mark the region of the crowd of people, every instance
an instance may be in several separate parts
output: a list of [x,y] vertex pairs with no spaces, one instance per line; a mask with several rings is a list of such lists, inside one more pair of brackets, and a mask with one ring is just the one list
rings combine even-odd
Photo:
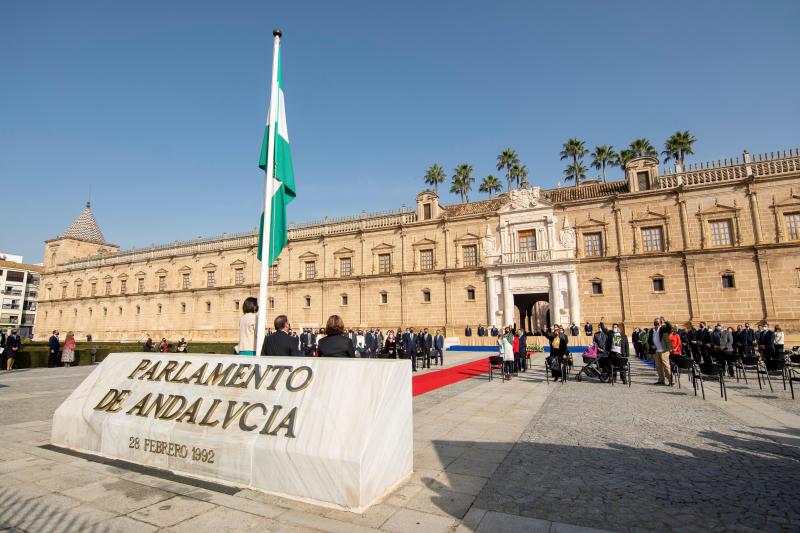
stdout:
[[157,347],[151,337],[148,336],[143,346],[143,352],[150,352],[173,353],[188,353],[188,344],[185,338],[181,338],[179,342],[172,344],[163,336]]

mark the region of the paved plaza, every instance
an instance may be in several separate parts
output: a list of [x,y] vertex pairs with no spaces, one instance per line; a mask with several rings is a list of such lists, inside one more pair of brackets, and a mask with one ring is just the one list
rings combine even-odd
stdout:
[[[800,465],[800,400],[793,401],[780,384],[760,392],[757,383],[730,383],[726,403],[713,382],[706,382],[706,402],[684,383],[682,389],[652,386],[656,375],[650,367],[635,360],[632,387],[591,382],[546,383],[541,355],[534,358],[535,369],[508,382],[481,375],[414,398],[414,474],[410,480],[361,515],[288,500],[262,493],[159,473],[150,469],[63,452],[48,447],[52,412],[91,370],[87,367],[24,370],[0,375],[0,407],[3,419],[0,435],[0,531],[168,531],[172,532],[235,531],[437,532],[574,531],[800,531],[800,506],[796,505]],[[460,355],[452,362],[477,358],[480,354]]]

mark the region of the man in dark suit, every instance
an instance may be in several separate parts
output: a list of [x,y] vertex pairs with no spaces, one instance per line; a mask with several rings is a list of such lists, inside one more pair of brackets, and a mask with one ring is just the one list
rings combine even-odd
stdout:
[[49,339],[49,348],[48,367],[51,368],[58,366],[60,345],[58,336],[59,332],[56,330],[54,330],[52,335]]
[[768,327],[768,324],[762,324],[763,331],[759,343],[762,347],[764,358],[769,359],[774,358],[777,354],[777,352],[774,341],[775,337],[774,331]]
[[417,353],[418,337],[414,332],[413,328],[409,328],[408,332],[404,335],[404,350],[408,357],[410,357],[412,364],[412,371],[417,372],[416,357]]
[[486,330],[480,323],[477,330],[477,335],[480,337],[482,337],[486,335]]
[[493,325],[491,327],[491,336],[496,338],[499,334],[499,331],[497,327]]
[[419,336],[419,340],[420,348],[419,350],[423,357],[423,368],[430,368],[430,363],[431,353],[433,346],[433,340],[426,327]]
[[519,345],[517,357],[518,361],[519,369],[524,373],[527,369],[526,353],[527,351],[527,338],[526,334],[524,330],[520,330],[519,337]]
[[437,330],[435,335],[433,339],[433,355],[434,363],[440,366],[444,365],[443,364],[444,337],[442,335],[440,330]]
[[465,336],[467,337],[471,337],[472,335],[472,330],[470,326],[467,326],[465,329]]
[[593,330],[593,326],[587,321],[584,327],[585,334],[587,337],[591,337],[592,335]]
[[265,338],[262,350],[260,355],[281,356],[302,356],[303,354],[298,348],[297,340],[289,335],[290,325],[286,315],[280,315],[275,318],[274,322],[275,332]]
[[305,327],[299,337],[300,341],[300,348],[304,355],[308,355],[308,350],[309,346],[308,339],[308,331]]
[[755,331],[751,327],[749,323],[745,323],[745,327],[739,333],[738,341],[740,353],[743,355],[749,356],[753,354],[753,347],[756,337]]

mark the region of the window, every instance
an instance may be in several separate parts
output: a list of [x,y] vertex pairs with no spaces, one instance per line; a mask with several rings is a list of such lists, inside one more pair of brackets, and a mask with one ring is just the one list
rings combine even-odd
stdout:
[[314,279],[316,276],[316,261],[305,261],[305,279]]
[[79,315],[78,314],[78,312],[77,308],[75,308],[73,309],[74,315],[75,316]]
[[234,304],[235,311],[239,311],[240,309],[240,301],[235,299]]
[[143,293],[144,291],[144,278],[138,278],[137,283],[137,290],[139,293]]
[[474,288],[467,288],[466,292],[466,296],[468,301],[474,301],[476,298],[476,293]]
[[[235,285],[244,285],[244,268],[235,268]],[[277,273],[275,267],[271,267],[270,272],[270,277],[269,281],[274,283],[273,276],[273,270],[275,270],[274,274],[277,279]]]
[[275,305],[274,298],[270,297],[269,299],[268,297],[268,304],[270,309],[274,309]]
[[525,231],[521,231],[518,233],[519,247],[519,252],[528,252],[533,251],[537,249],[536,236],[536,230],[527,230]]
[[103,309],[103,315],[104,317],[107,316],[107,312],[108,310],[105,306]]
[[602,256],[602,237],[600,232],[596,232],[594,233],[588,233],[584,234],[584,255],[587,257],[598,257]]
[[24,272],[17,271],[13,271],[9,270],[6,274],[6,280],[12,282],[24,282],[25,276]]
[[112,286],[111,288],[112,282],[110,281],[106,281],[105,284],[105,293],[106,295],[110,295],[112,290]]
[[126,294],[127,290],[127,280],[122,279],[120,283],[120,294]]
[[160,314],[162,313],[162,304],[158,304],[157,307],[157,313]]
[[63,286],[62,287],[62,291],[61,298],[67,298],[67,286],[65,285]]
[[140,307],[138,304],[136,307],[136,314],[139,315],[140,313]]
[[96,296],[97,292],[97,284],[95,283],[91,283],[90,288],[90,295],[92,296]]
[[649,176],[649,172],[645,171],[637,172],[637,176],[638,189],[641,191],[645,191],[650,189]]
[[184,313],[186,312],[186,305],[185,303],[181,303],[181,312]]
[[271,283],[275,283],[277,282],[279,278],[279,274],[278,267],[274,265],[270,267],[269,274],[269,282]]
[[420,253],[420,260],[421,270],[433,270],[433,250],[421,250]]
[[183,273],[182,276],[182,285],[183,289],[188,289],[191,287],[190,278],[190,274],[188,273]]
[[210,301],[206,301],[205,303],[206,307],[206,312],[211,312],[211,310],[212,306]]
[[428,303],[432,302],[431,301],[431,294],[430,290],[425,289],[424,291],[423,289],[423,302]]
[[711,221],[710,224],[711,236],[712,244],[715,246],[725,246],[730,245],[732,241],[731,236],[731,220],[721,220],[719,221]]
[[90,318],[91,318],[93,314],[93,310],[90,306],[90,308],[88,308],[88,314]]
[[342,294],[341,297],[341,305],[343,306],[347,306],[348,304],[348,295],[346,294]]
[[340,275],[343,277],[347,277],[351,276],[352,272],[351,265],[351,257],[344,257],[340,259]]
[[428,220],[432,218],[432,212],[431,205],[430,203],[427,203],[423,204],[423,220]]
[[654,277],[652,279],[653,291],[656,292],[664,292],[664,278],[662,277]]
[[602,283],[601,281],[592,281],[591,284],[592,295],[599,295],[603,294],[603,290]]
[[800,240],[800,213],[791,213],[785,215],[785,219],[787,232],[787,236],[789,240]]
[[735,281],[734,274],[730,273],[726,273],[721,276],[722,283],[722,287],[728,289],[735,288]]
[[384,292],[381,292],[380,295],[380,303],[383,304],[388,304],[388,293]]
[[305,307],[311,307],[311,297],[309,296],[305,296]]
[[655,227],[646,227],[641,229],[641,232],[644,252],[654,252],[663,251],[662,226],[657,226]]
[[82,284],[76,284],[75,290],[75,294],[76,298],[80,298],[82,295]]
[[161,291],[165,291],[166,289],[166,276],[159,276],[158,286],[158,290]]
[[379,274],[387,274],[391,273],[391,254],[379,254],[378,258],[379,268]]
[[207,274],[207,287],[213,287],[215,284],[215,271],[208,271]]
[[120,317],[123,313],[123,309],[122,307],[118,307],[118,315],[120,315]]
[[465,267],[472,267],[477,266],[477,245],[468,245],[462,247],[463,263]]

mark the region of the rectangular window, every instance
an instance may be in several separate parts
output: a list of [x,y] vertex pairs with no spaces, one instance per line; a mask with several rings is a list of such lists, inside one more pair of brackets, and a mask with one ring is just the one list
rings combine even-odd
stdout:
[[718,221],[710,221],[711,239],[713,246],[725,246],[730,245],[732,241],[731,236],[731,220],[722,220]]
[[275,283],[279,280],[279,275],[278,266],[274,265],[270,267],[269,276],[270,276],[269,281],[271,283]]
[[637,172],[637,177],[638,187],[640,191],[645,191],[650,189],[649,172],[645,171]]
[[[235,285],[244,285],[244,268],[236,268],[235,271],[235,280],[234,278]],[[276,267],[270,267],[270,282],[273,282],[272,277],[273,273],[273,269]]]
[[379,274],[387,274],[391,273],[391,254],[379,254],[378,258],[379,268]]
[[95,283],[91,283],[90,290],[90,295],[92,296],[96,296],[97,292],[97,284]]
[[67,287],[66,285],[62,287],[62,296],[61,294],[62,299],[65,298],[67,298]]
[[348,277],[352,275],[351,262],[351,257],[344,257],[340,259],[340,275],[343,277]]
[[432,218],[432,212],[431,205],[430,203],[427,203],[423,204],[423,220],[428,220]]
[[306,296],[305,299],[305,307],[311,307],[311,298],[310,296]]
[[468,288],[466,292],[467,292],[467,300],[472,301],[476,300],[476,296],[475,289],[473,288]]
[[112,291],[112,282],[110,281],[106,281],[105,284],[105,293],[106,295],[110,295]]
[[431,295],[430,291],[426,290],[424,291],[423,292],[423,301],[427,303],[429,303],[431,300]]
[[420,253],[420,262],[421,270],[433,270],[433,250],[421,250]]
[[240,309],[240,301],[238,300],[236,300],[234,301],[235,311],[239,311]]
[[462,247],[463,263],[465,267],[472,267],[477,266],[477,245],[468,245]]
[[603,294],[602,282],[598,281],[593,281],[591,284],[592,294],[594,295],[598,295]]
[[653,291],[656,292],[664,292],[664,279],[662,278],[654,278],[652,279],[653,287]]
[[388,302],[388,293],[383,292],[379,295],[381,296],[380,301],[381,299],[381,304],[387,304]]
[[9,270],[6,274],[6,280],[10,282],[24,282],[25,276],[24,272],[17,271],[13,271]]
[[158,290],[161,291],[165,291],[166,289],[166,276],[159,276],[158,286]]
[[587,257],[598,257],[602,256],[602,237],[600,232],[596,232],[594,233],[588,233],[584,234],[584,255]]
[[341,305],[343,306],[347,306],[348,304],[348,295],[344,294],[341,297]]
[[663,241],[662,226],[657,226],[655,227],[650,227],[642,228],[641,231],[643,247],[644,252],[656,252],[663,251]]
[[143,293],[144,291],[144,278],[139,278],[137,284],[138,284],[137,289],[137,290],[139,293]]
[[184,289],[188,289],[191,287],[190,278],[190,274],[188,273],[183,273],[182,276],[182,288]]
[[127,280],[121,280],[120,285],[120,294],[126,294],[127,290]]
[[213,271],[208,271],[207,274],[207,287],[211,287],[215,286],[215,272]]
[[526,230],[518,232],[519,250],[521,252],[531,252],[537,250],[536,234],[536,230]]
[[274,309],[275,305],[275,303],[274,298],[270,297],[268,300],[268,304],[270,309]]
[[800,213],[791,213],[785,215],[785,219],[787,232],[787,238],[790,240],[800,240]]
[[735,282],[734,275],[732,274],[723,274],[722,277],[722,287],[724,288],[728,288],[730,289],[735,288]]
[[305,279],[314,279],[316,276],[316,261],[305,261]]
[[76,284],[75,291],[75,295],[78,299],[79,298],[82,296],[82,285],[80,284]]

